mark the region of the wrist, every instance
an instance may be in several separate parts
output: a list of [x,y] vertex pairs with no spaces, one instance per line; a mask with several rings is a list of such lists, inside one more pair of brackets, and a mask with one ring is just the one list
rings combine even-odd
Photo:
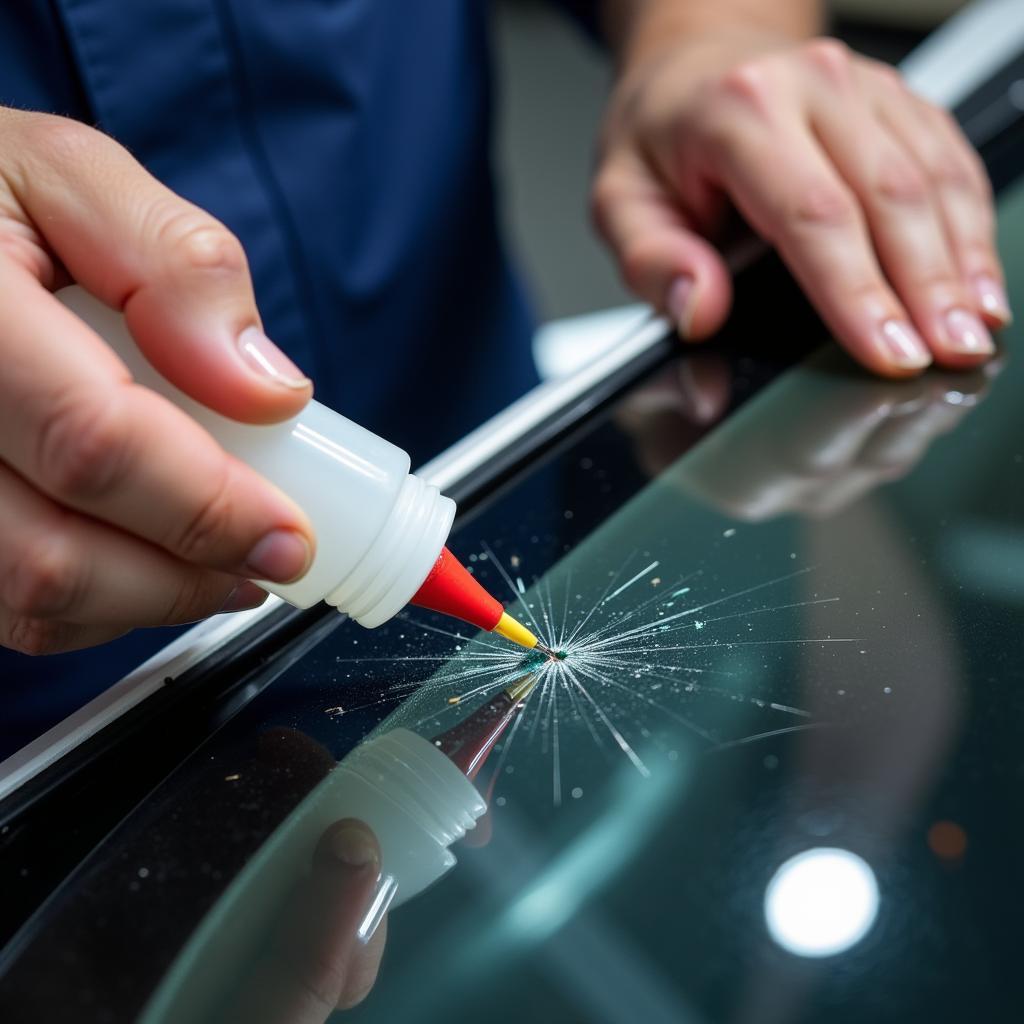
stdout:
[[820,33],[822,26],[819,0],[793,0],[785,3],[765,2],[758,0],[604,0],[603,19],[605,34],[615,55],[620,76],[659,57],[666,50],[676,50],[683,45],[693,46],[695,51],[716,50],[733,45],[739,49],[752,49],[756,40],[761,50],[770,45],[786,46]]

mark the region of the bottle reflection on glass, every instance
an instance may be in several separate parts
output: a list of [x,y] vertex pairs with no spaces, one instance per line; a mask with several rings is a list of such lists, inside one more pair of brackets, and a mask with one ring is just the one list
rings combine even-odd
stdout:
[[433,741],[405,728],[387,729],[367,739],[330,770],[259,849],[209,912],[175,961],[142,1018],[143,1024],[244,1021],[248,1024],[319,1024],[335,1010],[359,1003],[375,982],[386,934],[386,914],[440,879],[457,861],[449,847],[474,829],[488,805],[471,782],[537,682],[535,673],[526,673]]

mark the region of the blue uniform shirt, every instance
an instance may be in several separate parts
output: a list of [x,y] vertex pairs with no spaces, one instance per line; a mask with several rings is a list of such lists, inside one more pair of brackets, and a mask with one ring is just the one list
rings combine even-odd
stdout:
[[[266,331],[315,381],[317,398],[409,450],[415,463],[430,457],[525,390],[535,380],[528,344],[531,321],[498,237],[489,151],[490,113],[486,3],[476,0],[20,0],[0,5],[0,103],[66,115],[96,125],[119,140],[166,185],[221,218],[245,246]],[[1,755],[59,719],[169,639],[168,631],[149,631],[94,652],[32,660],[0,650]],[[460,396],[457,404],[435,408],[429,398],[441,386]]]

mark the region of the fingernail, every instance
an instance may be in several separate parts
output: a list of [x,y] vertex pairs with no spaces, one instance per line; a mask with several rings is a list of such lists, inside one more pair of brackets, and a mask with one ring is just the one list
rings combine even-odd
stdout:
[[232,590],[219,610],[218,614],[252,609],[260,606],[266,600],[267,593],[249,581],[244,581]]
[[1003,325],[1009,324],[1012,320],[1012,314],[1004,288],[996,279],[987,275],[980,275],[974,278],[973,285],[983,311],[988,315],[999,321]]
[[353,868],[360,868],[378,861],[378,852],[369,830],[356,824],[343,824],[330,832],[330,850],[336,859]]
[[894,319],[888,319],[880,326],[880,341],[885,353],[893,362],[902,367],[917,369],[925,367],[931,363],[931,356],[927,347],[916,331],[909,323]]
[[945,315],[945,322],[949,347],[956,352],[973,355],[991,355],[995,350],[994,342],[985,326],[975,314],[963,309],[952,309]]
[[240,352],[248,368],[264,378],[270,378],[273,382],[292,389],[301,389],[309,386],[309,380],[293,362],[256,326],[249,326],[239,335],[237,343]]
[[397,881],[393,875],[380,875],[370,906],[357,930],[357,939],[362,945],[368,943],[379,926],[398,892],[398,886]]
[[250,552],[246,560],[245,569],[246,574],[254,578],[280,582],[289,582],[304,574],[310,562],[312,553],[308,541],[300,534],[295,531],[286,529],[276,529],[267,534],[257,542]]
[[683,275],[675,278],[670,286],[666,301],[666,306],[670,317],[681,337],[685,339],[690,336],[694,311],[695,283],[692,277]]

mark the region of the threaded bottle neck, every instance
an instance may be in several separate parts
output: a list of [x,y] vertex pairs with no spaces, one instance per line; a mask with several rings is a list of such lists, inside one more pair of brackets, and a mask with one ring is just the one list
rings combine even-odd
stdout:
[[372,628],[390,619],[410,601],[432,569],[447,539],[455,515],[455,504],[435,487],[410,473],[403,483],[387,520],[362,558],[344,580],[324,599],[363,625]]

